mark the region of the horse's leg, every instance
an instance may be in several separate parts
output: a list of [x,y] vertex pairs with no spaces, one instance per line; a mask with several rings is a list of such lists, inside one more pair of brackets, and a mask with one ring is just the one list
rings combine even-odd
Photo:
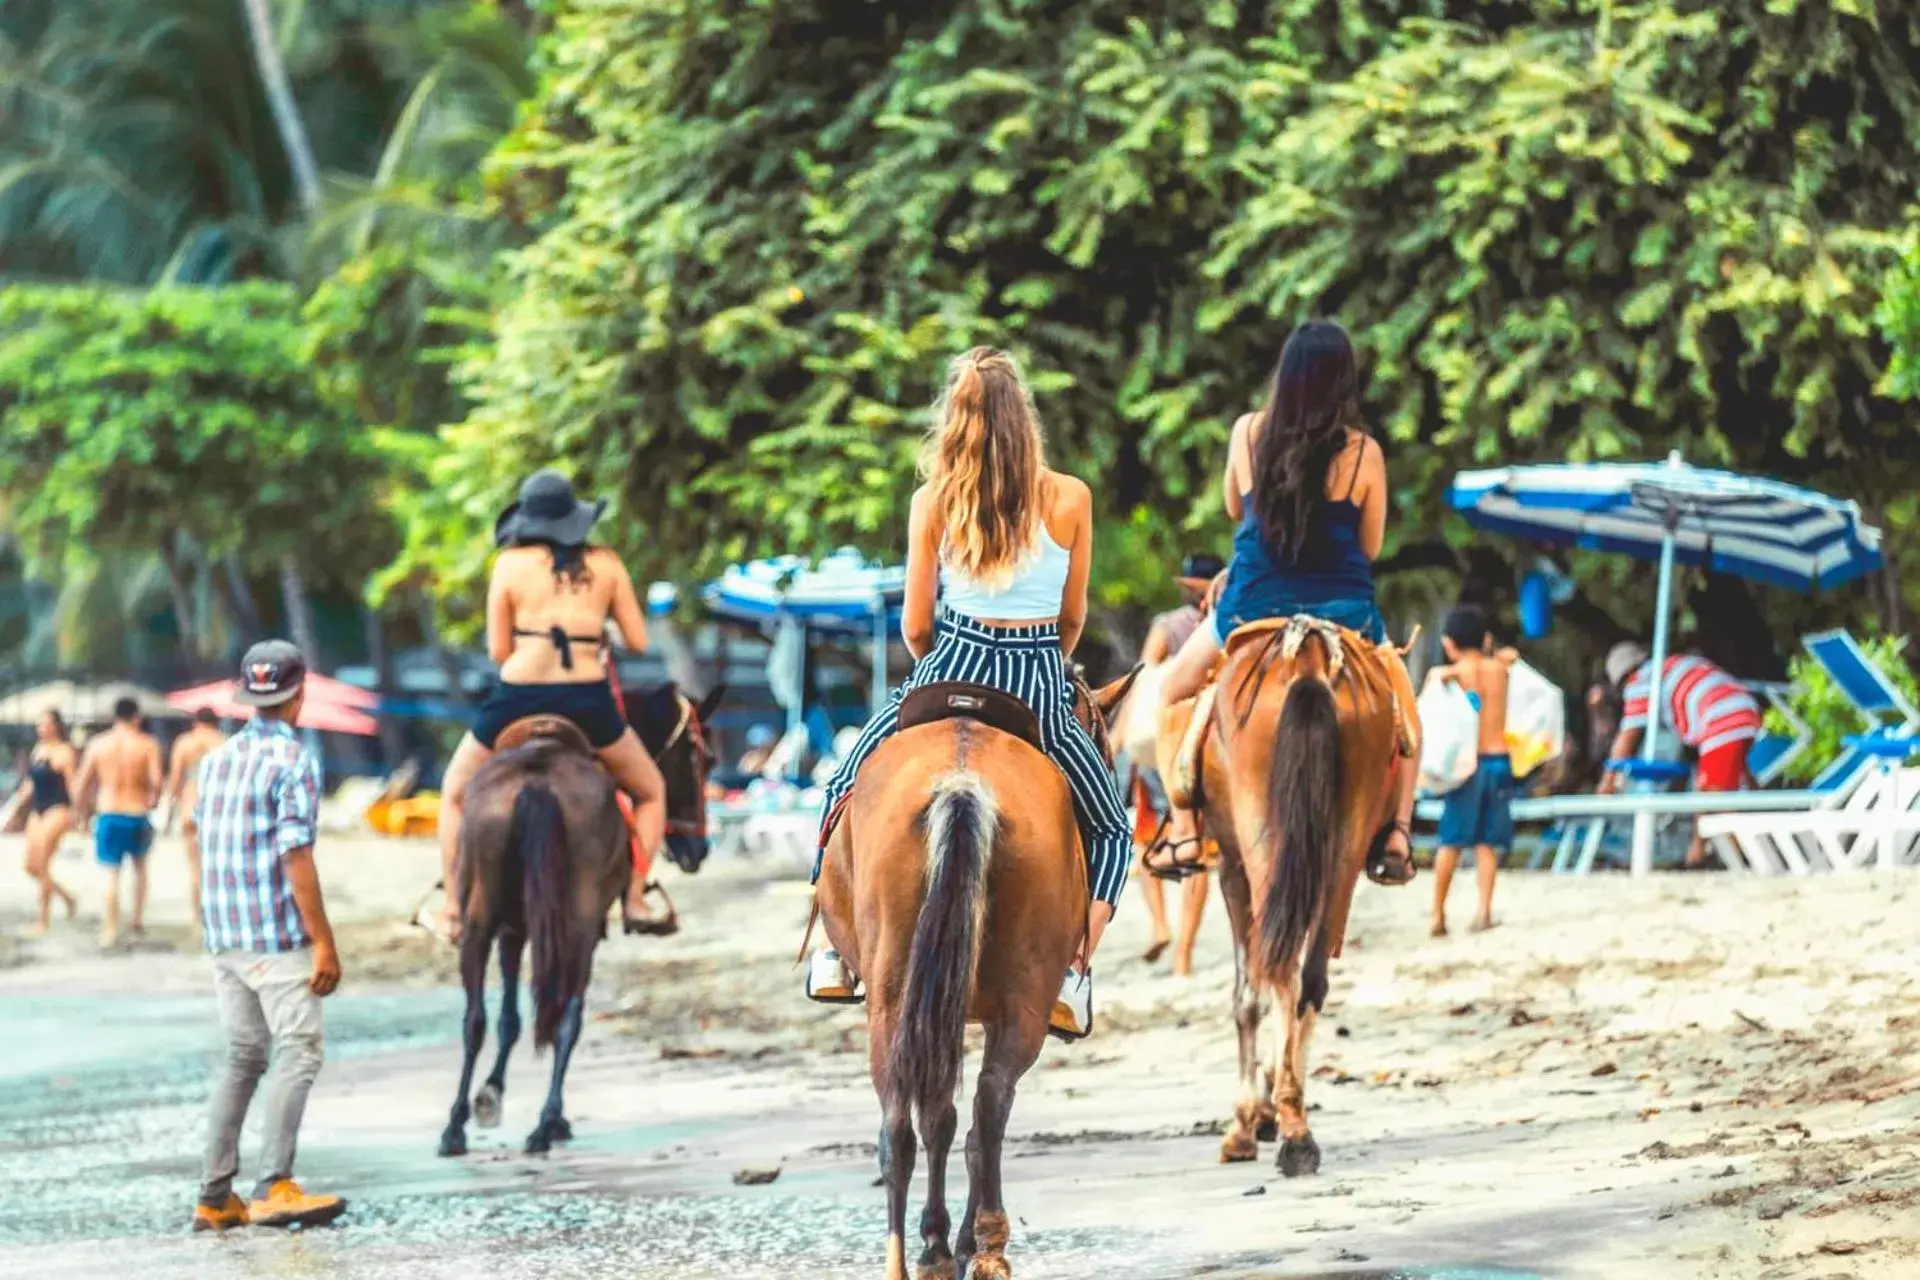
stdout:
[[1039,1012],[1022,1011],[1016,1019],[994,1023],[988,1026],[981,1072],[976,1083],[974,1128],[966,1140],[970,1187],[968,1208],[960,1234],[960,1258],[970,1260],[973,1280],[1005,1280],[1012,1275],[1005,1254],[1011,1230],[1002,1190],[1002,1149],[1018,1083],[1036,1061],[1045,1040],[1051,997],[1039,1002]]
[[461,944],[461,972],[466,995],[466,1012],[464,1026],[463,1064],[455,1102],[439,1145],[439,1154],[444,1157],[465,1155],[468,1149],[465,1126],[470,1114],[468,1099],[476,1063],[484,1043],[486,1024],[484,990],[488,953],[492,942],[491,927],[482,921],[473,921],[463,936]]
[[597,941],[597,933],[588,932],[587,953],[581,964],[578,989],[568,994],[554,1044],[554,1057],[549,1092],[536,1127],[526,1140],[525,1150],[529,1155],[549,1152],[553,1143],[571,1140],[573,1136],[570,1124],[564,1117],[563,1090],[570,1059],[582,1031],[585,992],[590,979],[592,950]]
[[1253,916],[1250,889],[1244,868],[1236,858],[1225,858],[1220,867],[1220,883],[1230,923],[1234,969],[1234,1010],[1239,1049],[1240,1086],[1232,1123],[1222,1143],[1221,1158],[1223,1164],[1257,1159],[1261,1095],[1258,1045],[1260,1017],[1260,989],[1251,976],[1249,950]]
[[957,1269],[950,1243],[951,1219],[946,1200],[946,1175],[950,1150],[957,1128],[957,1106],[950,1097],[931,1117],[923,1111],[920,1118],[921,1134],[927,1156],[927,1199],[921,1219],[923,1246],[916,1273],[917,1280],[956,1280]]
[[509,1057],[521,1033],[521,1022],[519,1010],[519,976],[525,941],[525,935],[510,928],[500,933],[498,955],[502,977],[502,1004],[498,1025],[498,1049],[495,1063],[485,1083],[473,1101],[474,1121],[481,1128],[496,1128],[501,1122],[505,1078]]
[[[1275,1166],[1288,1178],[1319,1172],[1320,1152],[1309,1130],[1304,1096],[1307,1048],[1318,1010],[1314,1002],[1299,999],[1301,983],[1290,979],[1278,987],[1276,997],[1285,1032],[1278,1060],[1273,1099],[1277,1111],[1281,1145]],[[1307,968],[1312,969],[1316,961],[1323,976],[1326,962],[1317,945]]]
[[868,1029],[870,1048],[870,1074],[882,1106],[882,1124],[878,1138],[879,1162],[887,1193],[887,1223],[886,1280],[906,1280],[905,1239],[907,1205],[916,1154],[911,1098],[893,1082],[891,1059],[899,1013],[884,1003],[886,987],[875,982],[868,1007]]

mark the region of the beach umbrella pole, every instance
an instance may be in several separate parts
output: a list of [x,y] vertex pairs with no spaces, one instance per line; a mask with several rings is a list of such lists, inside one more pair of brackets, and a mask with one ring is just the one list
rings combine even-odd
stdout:
[[[1668,650],[1670,606],[1679,514],[1676,507],[1667,511],[1660,559],[1653,638],[1647,726],[1643,733],[1642,760],[1649,763],[1656,759],[1663,701],[1664,669]],[[1652,813],[1643,811],[1635,813],[1631,850],[1631,872],[1636,878],[1652,872],[1656,818]]]

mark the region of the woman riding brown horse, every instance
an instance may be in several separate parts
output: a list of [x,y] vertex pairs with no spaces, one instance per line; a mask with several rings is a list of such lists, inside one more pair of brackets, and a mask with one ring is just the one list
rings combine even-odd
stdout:
[[[561,1094],[570,1058],[581,1032],[585,993],[610,907],[626,893],[632,871],[629,830],[612,779],[577,726],[554,716],[529,735],[522,726],[503,726],[499,750],[472,778],[460,840],[457,881],[449,896],[467,922],[460,941],[460,967],[466,998],[463,1063],[458,1092],[438,1149],[443,1157],[466,1154],[468,1118],[487,1128],[500,1123],[507,1061],[520,1033],[519,972],[524,948],[532,946],[536,1046],[555,1049],[550,1088],[538,1122],[524,1149],[535,1154],[572,1137]],[[670,684],[631,700],[631,724],[660,760],[668,806],[667,851],[684,870],[695,870],[705,856],[705,776],[712,761],[700,726],[721,695],[717,688],[698,706]],[[485,986],[489,955],[497,936],[502,985],[498,1054],[492,1071],[479,1093],[469,1095],[486,1028]]]
[[[962,718],[902,729],[877,749],[853,791],[830,843],[817,891],[821,917],[831,944],[866,984],[871,1076],[882,1105],[881,1161],[888,1194],[887,1280],[905,1280],[905,1215],[915,1156],[914,1114],[929,1161],[917,1280],[955,1280],[970,1260],[976,1280],[1006,1277],[1009,1222],[1002,1195],[1001,1153],[1016,1086],[1037,1058],[1049,1031],[1061,972],[1081,948],[1088,926],[1088,873],[1067,778],[1033,746],[1010,733]],[[969,1022],[984,1024],[986,1035],[967,1153],[970,1195],[954,1253],[945,1196],[946,1163],[957,1126],[956,1098]],[[1132,677],[1077,699],[1076,716],[1102,745],[1104,716],[1123,697]]]

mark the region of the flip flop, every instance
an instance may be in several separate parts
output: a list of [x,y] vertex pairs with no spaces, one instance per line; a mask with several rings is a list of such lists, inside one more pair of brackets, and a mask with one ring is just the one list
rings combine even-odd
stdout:
[[[1150,874],[1159,879],[1179,882],[1196,875],[1206,873],[1209,869],[1205,856],[1205,840],[1198,836],[1177,840],[1163,840],[1150,845],[1142,854],[1141,865]],[[1200,851],[1195,857],[1180,857],[1177,851],[1193,845]]]
[[648,896],[657,894],[666,906],[666,914],[662,916],[635,917],[628,915],[623,904],[623,933],[629,936],[667,937],[679,933],[677,912],[669,895],[657,881],[649,881],[643,890],[643,902]]

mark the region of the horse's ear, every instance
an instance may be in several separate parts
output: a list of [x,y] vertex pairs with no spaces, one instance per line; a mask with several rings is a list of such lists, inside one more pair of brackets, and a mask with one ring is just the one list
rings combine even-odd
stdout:
[[1103,717],[1110,717],[1128,693],[1144,668],[1144,664],[1137,663],[1125,676],[1093,692],[1094,702]]
[[702,721],[710,720],[723,698],[727,690],[726,683],[720,683],[713,687],[698,704],[698,715]]

